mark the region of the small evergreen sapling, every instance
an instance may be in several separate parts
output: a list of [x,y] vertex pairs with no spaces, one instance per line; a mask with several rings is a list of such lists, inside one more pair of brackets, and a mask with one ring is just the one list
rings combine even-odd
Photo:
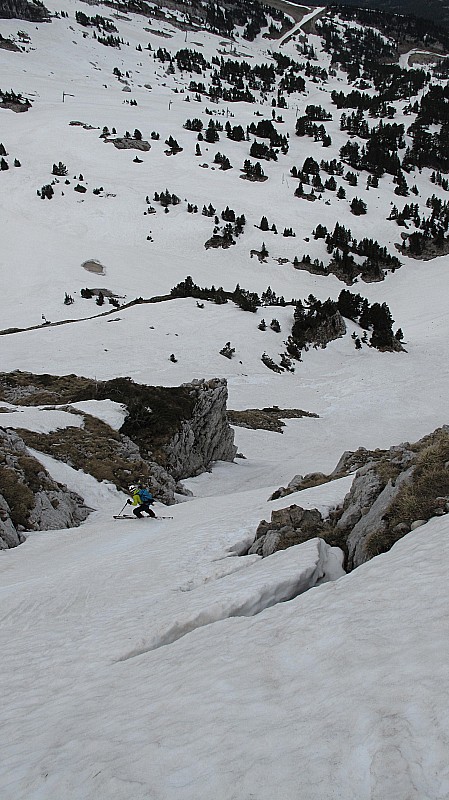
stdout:
[[355,197],[352,201],[350,205],[351,213],[357,216],[363,215],[367,213],[367,206],[365,202],[359,198]]
[[221,355],[225,356],[226,358],[231,359],[235,353],[235,348],[231,347],[231,343],[227,342],[223,348],[219,351]]
[[49,184],[42,186],[41,190],[37,190],[37,194],[42,198],[40,199],[50,199],[53,197],[54,193],[53,187]]
[[59,177],[65,176],[68,174],[68,170],[65,164],[64,165],[61,161],[57,164],[59,165],[53,164],[52,171],[52,175],[61,176]]

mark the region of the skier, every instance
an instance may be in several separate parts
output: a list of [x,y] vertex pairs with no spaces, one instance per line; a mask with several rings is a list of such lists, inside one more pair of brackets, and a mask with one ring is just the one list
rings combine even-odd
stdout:
[[136,485],[129,485],[129,491],[133,496],[132,500],[128,498],[127,504],[136,506],[132,513],[138,518],[142,518],[142,512],[145,512],[149,516],[155,518],[156,515],[150,506],[154,501],[153,495],[146,489]]

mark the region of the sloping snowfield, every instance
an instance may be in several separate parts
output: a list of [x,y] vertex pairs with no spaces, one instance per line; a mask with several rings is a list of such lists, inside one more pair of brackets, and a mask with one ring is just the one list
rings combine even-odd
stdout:
[[[2,601],[1,650],[5,672],[0,779],[2,798],[178,798],[299,798],[446,798],[449,790],[447,767],[448,686],[447,573],[448,523],[440,518],[399,542],[394,549],[335,582],[324,584],[283,604],[282,589],[300,591],[320,563],[316,540],[263,560],[235,555],[265,508],[261,491],[228,497],[192,501],[173,508],[174,521],[108,521],[105,501],[101,517],[74,531],[33,534],[22,547],[1,554]],[[292,500],[326,509],[345,491],[346,485],[311,490]]]
[[[259,359],[264,351],[278,363],[293,321],[293,307],[260,308],[256,315],[243,312],[233,305],[197,307],[195,300],[175,300],[116,311],[80,297],[82,287],[107,289],[125,300],[165,294],[189,273],[200,286],[242,287],[261,293],[269,286],[285,298],[337,297],[344,285],[332,276],[324,278],[293,269],[291,261],[305,253],[326,260],[324,243],[310,235],[319,221],[331,230],[337,220],[349,226],[357,240],[369,234],[394,253],[401,229],[387,218],[393,199],[397,204],[390,175],[381,179],[378,190],[365,191],[363,175],[355,188],[345,183],[347,200],[339,200],[330,192],[313,204],[295,199],[290,167],[308,156],[334,158],[347,137],[338,127],[339,114],[330,101],[330,90],[344,88],[344,73],[339,73],[323,86],[307,81],[307,95],[293,95],[287,109],[279,109],[283,121],[278,130],[289,134],[290,150],[276,162],[262,162],[269,181],[259,185],[240,180],[240,168],[248,154],[248,142],[233,142],[223,136],[214,146],[202,141],[203,158],[195,157],[196,134],[181,127],[189,117],[246,125],[271,112],[271,104],[186,102],[190,74],[166,74],[162,62],[153,60],[152,51],[136,52],[136,45],[168,48],[172,54],[185,45],[210,57],[222,49],[216,36],[200,31],[187,35],[165,22],[158,29],[171,39],[145,31],[143,18],[114,19],[128,47],[104,47],[73,20],[78,4],[66,2],[68,17],[38,26],[22,21],[19,28],[30,35],[30,43],[21,54],[0,50],[0,59],[9,84],[34,100],[31,110],[22,115],[3,110],[0,131],[10,164],[16,156],[23,166],[1,173],[2,248],[0,254],[3,293],[1,329],[39,327],[30,331],[0,337],[1,368],[84,374],[102,379],[124,374],[144,383],[174,385],[197,377],[228,377],[231,409],[268,406],[297,407],[320,414],[320,420],[289,423],[296,472],[332,468],[345,448],[385,446],[419,437],[446,421],[447,364],[443,356],[447,326],[447,257],[424,263],[403,257],[404,266],[378,284],[359,283],[353,288],[372,302],[388,302],[397,327],[404,331],[407,354],[381,354],[368,348],[356,352],[350,334],[359,327],[350,321],[346,336],[324,350],[306,353],[293,374],[274,375]],[[187,212],[185,199],[201,208],[211,202],[219,214],[228,205],[247,219],[244,233],[229,250],[204,250],[204,243],[212,235],[213,219]],[[319,103],[332,111],[332,147],[325,149],[308,138],[294,136],[294,121],[307,103]],[[121,134],[138,128],[152,144],[150,152],[120,151],[98,137],[105,125]],[[265,61],[279,44],[261,39],[252,44],[242,41],[236,50],[252,63]],[[51,201],[40,199],[35,192],[51,180],[51,165],[60,161],[67,164],[69,187],[60,178]],[[146,215],[146,199],[167,188],[182,200],[167,213],[155,202],[156,214]],[[446,194],[429,181],[430,170],[412,176],[422,193],[415,200],[424,211],[427,196]],[[264,213],[279,231],[291,226],[297,235],[291,239],[255,228]],[[367,200],[368,217],[355,217],[349,213],[349,200],[357,195]],[[218,150],[227,153],[234,168],[224,173],[214,167],[213,158]],[[184,149],[176,156],[166,157],[164,140],[172,134]],[[92,258],[104,264],[104,275],[89,274],[81,265]],[[265,241],[270,254],[266,264],[248,255]],[[268,326],[273,317],[279,318],[281,333],[257,330],[263,317]],[[2,35],[17,34],[17,20],[2,20]],[[237,352],[231,362],[218,353],[228,340]],[[115,67],[129,76],[130,94],[112,73]],[[320,38],[311,37],[322,64],[328,66],[329,56],[320,52]],[[278,457],[282,482],[286,443],[284,435]],[[51,322],[95,318],[54,327],[43,325],[43,318]],[[72,191],[81,174],[88,192],[82,194]],[[259,434],[253,435],[249,444],[251,456],[259,450]],[[397,102],[397,121],[411,122]],[[288,55],[296,54],[294,39],[283,47]],[[65,292],[75,298],[73,305],[63,305]],[[75,120],[95,127],[69,126]],[[160,140],[150,140],[152,130],[159,131]],[[105,190],[98,197],[91,192],[95,187]],[[138,106],[129,106],[129,98],[137,98]],[[178,363],[168,361],[173,352]]]
[[[239,38],[231,55],[230,43],[205,31],[185,32],[170,24],[69,0],[47,6],[70,15],[42,25],[0,19],[0,34],[30,37],[19,53],[0,49],[0,88],[11,88],[34,101],[23,115],[0,109],[0,135],[11,169],[0,172],[0,220],[1,330],[19,329],[0,336],[0,368],[107,378],[123,376],[152,385],[176,385],[194,378],[227,377],[230,408],[300,408],[320,416],[287,421],[283,434],[236,428],[236,443],[244,458],[186,482],[194,497],[158,513],[174,519],[114,521],[126,497],[108,485],[34,452],[53,476],[81,494],[96,511],[79,529],[29,534],[25,545],[0,553],[0,649],[2,670],[0,800],[389,800],[448,800],[449,788],[448,522],[437,518],[399,542],[391,551],[342,578],[337,556],[318,539],[263,559],[238,555],[250,546],[259,521],[290,502],[327,512],[344,499],[351,477],[269,503],[270,493],[298,473],[332,470],[344,450],[382,447],[415,440],[447,422],[448,256],[425,262],[400,257],[404,265],[380,283],[358,283],[354,289],[372,302],[387,303],[405,338],[405,353],[381,353],[367,346],[356,352],[351,335],[359,327],[349,321],[346,335],[323,350],[310,349],[292,373],[274,374],[260,361],[263,351],[278,362],[293,321],[293,306],[261,308],[254,314],[188,298],[116,309],[80,297],[82,287],[107,289],[123,301],[164,295],[189,274],[198,285],[263,292],[269,286],[285,298],[336,298],[345,284],[292,268],[294,255],[326,258],[324,243],[311,235],[317,224],[345,223],[357,239],[370,235],[394,254],[401,230],[386,218],[396,197],[390,175],[367,192],[365,175],[343,201],[327,194],[313,204],[296,199],[290,169],[309,157],[332,159],[346,139],[329,91],[346,87],[346,76],[339,71],[323,86],[308,79],[305,95],[292,95],[278,128],[289,135],[289,154],[262,164],[269,180],[256,185],[239,179],[250,144],[222,138],[195,156],[196,134],[182,127],[189,117],[244,125],[272,115],[271,98],[254,104],[196,102],[188,89],[191,73],[170,73],[152,54],[161,46],[173,54],[183,47],[199,50],[209,59],[219,51],[253,64],[265,62],[276,48],[298,59],[295,38],[283,44],[259,36],[253,44]],[[2,403],[1,425],[48,431],[83,419],[62,409],[24,410]],[[246,217],[245,232],[229,250],[204,250],[215,223],[200,210],[211,202],[219,215],[228,206]],[[330,149],[295,135],[295,119],[310,102],[332,111]],[[101,45],[75,19],[75,10],[110,17],[126,43],[119,49]],[[119,150],[99,137],[105,125],[122,135],[139,128],[151,151]],[[96,406],[91,403],[77,405],[119,429],[124,411],[116,404]],[[445,195],[424,170],[412,176],[420,192],[414,199],[423,211],[429,194]],[[37,190],[52,180],[52,165],[61,161],[69,168],[50,201],[38,198]],[[152,195],[167,188],[182,200],[165,214]],[[355,195],[368,202],[368,216],[353,217],[348,206]],[[234,168],[224,173],[213,162],[216,152],[226,153]],[[266,264],[249,255],[264,241],[270,253]],[[165,140],[172,134],[184,151],[166,156]],[[310,36],[321,66],[330,66],[317,36]],[[103,274],[88,273],[82,264],[96,258],[104,267]],[[258,229],[262,214],[278,227],[279,235]],[[228,340],[236,352],[231,361],[218,353]],[[400,102],[395,121],[410,124]],[[280,321],[281,334],[268,328],[273,316]],[[198,204],[199,214],[188,214],[186,202]],[[283,227],[293,227],[296,237],[282,237]],[[112,72],[119,68],[131,91]],[[147,215],[147,195],[157,212]],[[80,181],[88,192],[73,192]],[[65,292],[75,300],[64,306]]]

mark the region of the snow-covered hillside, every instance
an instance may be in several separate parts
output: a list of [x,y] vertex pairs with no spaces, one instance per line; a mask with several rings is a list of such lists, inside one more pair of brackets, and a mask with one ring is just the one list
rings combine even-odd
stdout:
[[[19,798],[165,798],[285,798],[443,798],[447,796],[447,545],[447,522],[438,519],[398,543],[393,549],[338,581],[319,586],[287,603],[278,603],[307,584],[321,566],[315,540],[263,560],[236,556],[267,501],[261,490],[228,496],[200,499],[173,507],[174,521],[106,521],[113,497],[100,499],[101,514],[76,531],[31,534],[25,545],[2,553],[2,661],[4,668],[2,798]],[[301,504],[327,508],[346,490],[345,485],[302,493]]]
[[[430,217],[429,197],[445,202],[447,190],[431,180],[430,166],[405,172],[409,194],[401,197],[388,170],[367,189],[368,171],[345,164],[336,189],[316,188],[314,202],[294,195],[305,158],[338,162],[342,145],[367,141],[341,128],[341,117],[353,110],[336,107],[330,93],[357,89],[317,35],[325,8],[296,8],[280,38],[244,38],[241,25],[231,38],[187,25],[184,13],[148,4],[146,14],[73,0],[50,1],[51,22],[0,19],[0,35],[18,44],[19,51],[0,48],[0,88],[30,99],[30,110],[20,113],[0,107],[0,141],[8,168],[0,169],[0,370],[82,375],[104,381],[123,375],[149,385],[175,386],[196,378],[227,378],[230,409],[297,408],[319,415],[287,420],[282,433],[235,428],[237,449],[246,457],[184,482],[193,495],[169,509],[173,520],[116,522],[112,518],[127,501],[123,493],[41,453],[33,452],[52,476],[82,496],[95,513],[78,529],[31,533],[23,545],[0,553],[0,639],[4,684],[0,797],[5,800],[176,800],[269,800],[332,800],[438,800],[449,797],[446,757],[448,723],[446,518],[436,519],[406,537],[389,552],[343,577],[338,554],[317,538],[269,557],[240,556],[252,543],[258,522],[287,501],[266,502],[273,491],[298,474],[332,471],[344,450],[385,448],[419,438],[447,422],[448,254],[422,261],[397,250],[405,235],[421,228],[408,217],[400,228],[391,209],[414,203],[413,219]],[[323,348],[309,347],[288,371],[274,372],[260,359],[264,353],[278,365],[292,330],[296,300],[336,300],[343,288],[359,294],[370,304],[387,304],[404,337],[402,352],[383,352],[362,340],[363,327],[346,318],[346,333]],[[402,263],[379,281],[345,284],[333,274],[314,274],[293,264],[305,256],[330,264],[325,240],[312,235],[318,224],[332,232],[339,222],[357,242],[370,237]],[[281,70],[270,89],[251,88],[255,102],[213,101],[190,84],[227,85],[211,77],[221,58],[254,68],[244,83],[250,85],[262,64],[274,68],[284,56],[310,66],[300,70],[304,91],[280,91]],[[169,298],[171,289],[190,275],[199,287],[243,288],[260,296],[270,287],[287,305],[259,305],[256,312],[193,297]],[[46,432],[83,419],[63,410],[22,410],[2,402],[0,424]],[[327,513],[344,500],[352,477],[291,495],[288,502]],[[401,159],[414,140],[409,131],[428,85],[389,103],[393,108],[381,120],[405,126]],[[250,145],[270,141],[245,131],[265,118],[289,144],[273,161],[250,157]],[[330,146],[294,131],[307,106],[322,107]],[[225,226],[225,208],[245,217],[243,230],[228,249],[204,244]],[[121,47],[103,45],[104,29],[79,23],[79,14],[108,18]],[[210,65],[201,72],[180,68],[179,51],[199,53]],[[266,182],[242,180],[246,160],[261,162]],[[121,426],[122,409],[115,404],[101,409],[114,430]],[[181,201],[164,208],[153,196],[167,190]],[[105,304],[80,296],[84,288],[103,291]],[[240,142],[226,136],[226,123],[245,130]],[[204,138],[210,122],[221,127],[215,144]],[[367,214],[350,213],[354,197],[367,204]],[[338,31],[362,29],[356,23],[336,20]],[[203,139],[184,123],[200,119]],[[228,158],[233,169],[220,170],[217,152]],[[228,341],[235,352],[231,360],[219,353]],[[432,84],[446,89],[446,78],[433,75]],[[443,126],[435,121],[428,130],[438,137]],[[114,147],[116,137],[126,137],[128,148]],[[61,161],[68,174],[51,174]],[[78,409],[95,415],[91,401]],[[38,196],[50,184],[52,199]],[[372,129],[380,120],[363,114]],[[405,51],[397,62],[411,67]],[[266,10],[268,25],[281,26]],[[356,172],[357,186],[344,176]],[[376,94],[368,80],[365,96]],[[269,255],[258,260],[264,243]],[[212,217],[200,213],[211,204]]]
[[[165,74],[164,63],[152,58],[159,45],[174,54],[186,46],[209,58],[226,50],[219,38],[203,31],[185,32],[165,23],[148,29],[141,17],[129,14],[125,20],[111,16],[128,46],[106,47],[92,38],[92,32],[73,21],[77,4],[68,3],[66,16],[38,26],[21,21],[20,28],[29,34],[30,44],[21,52],[0,51],[6,83],[33,100],[30,111],[20,114],[2,110],[1,138],[9,156],[10,170],[2,172],[2,329],[39,327],[33,331],[0,337],[1,368],[84,374],[99,378],[127,375],[141,382],[174,385],[195,377],[223,376],[229,379],[230,407],[299,406],[321,415],[313,430],[310,449],[306,422],[289,424],[300,434],[297,471],[332,467],[344,448],[387,446],[397,441],[415,439],[445,421],[445,368],[438,343],[445,334],[445,300],[446,258],[427,264],[401,255],[403,266],[380,283],[360,283],[354,288],[371,302],[388,303],[396,325],[404,331],[407,353],[383,354],[365,347],[356,352],[350,334],[361,329],[349,321],[347,335],[324,350],[305,353],[294,374],[275,375],[259,360],[265,351],[277,364],[293,322],[293,307],[260,309],[256,315],[207,302],[203,311],[191,300],[139,306],[94,319],[50,329],[42,323],[94,317],[105,309],[79,295],[83,287],[109,289],[120,301],[165,294],[188,274],[201,286],[221,286],[232,292],[236,284],[260,294],[269,287],[287,300],[314,297],[336,299],[344,284],[333,276],[318,276],[292,267],[294,256],[327,259],[324,243],[311,235],[318,222],[332,230],[336,222],[347,225],[358,240],[369,234],[394,254],[401,228],[386,219],[395,196],[390,174],[380,179],[378,189],[364,190],[367,173],[361,173],[358,187],[344,183],[347,199],[339,200],[328,190],[314,204],[295,198],[291,168],[309,156],[331,160],[348,137],[338,126],[339,113],[330,101],[330,91],[345,88],[345,74],[339,71],[325,83],[306,78],[306,92],[289,95],[287,108],[278,109],[280,132],[289,134],[289,153],[262,164],[269,180],[253,184],[239,178],[250,143],[232,141],[223,135],[214,146],[201,141],[202,157],[195,156],[196,134],[182,128],[187,119],[197,118],[246,125],[272,115],[271,96],[255,104],[195,102],[187,88],[194,73]],[[247,219],[245,231],[228,250],[203,248],[213,232],[213,219],[188,212],[185,200],[201,208],[211,203],[219,216],[228,205]],[[295,120],[307,104],[319,104],[331,111],[332,146],[326,149],[308,137],[295,137]],[[270,52],[279,50],[297,58],[295,38],[283,45],[260,37],[253,44],[240,39],[234,49],[251,64],[270,60]],[[121,134],[138,129],[151,144],[150,151],[119,150],[99,137],[105,125]],[[67,164],[69,185],[59,177],[51,200],[41,200],[35,193],[51,181],[52,164]],[[444,198],[443,190],[429,183],[430,169],[412,175],[422,194],[415,199],[422,208],[432,191]],[[166,214],[152,196],[166,188],[182,200]],[[349,212],[349,201],[358,194],[366,200],[369,214],[357,218]],[[281,333],[257,330],[261,318],[279,318]],[[217,151],[226,153],[234,169],[223,172],[212,162]],[[330,66],[318,36],[309,36],[321,66]],[[265,241],[270,256],[264,264],[249,255]],[[171,134],[184,151],[167,157],[165,141]],[[81,265],[94,258],[104,266],[104,274],[94,275]],[[264,214],[278,229],[279,235],[256,228]],[[17,20],[2,21],[3,36],[17,35]],[[228,340],[235,349],[234,359],[228,360],[218,353]],[[128,75],[129,94],[113,73],[114,68]],[[72,191],[83,176],[86,194]],[[280,232],[291,227],[297,236],[285,239]],[[407,120],[398,101],[397,123]],[[426,389],[437,381],[431,404]],[[73,305],[63,305],[65,292],[75,299]],[[157,213],[147,215],[147,196]],[[69,125],[80,120],[94,129]],[[11,167],[14,157],[20,160],[21,168]],[[160,140],[151,140],[151,131],[160,133]],[[104,187],[100,196],[91,190]]]

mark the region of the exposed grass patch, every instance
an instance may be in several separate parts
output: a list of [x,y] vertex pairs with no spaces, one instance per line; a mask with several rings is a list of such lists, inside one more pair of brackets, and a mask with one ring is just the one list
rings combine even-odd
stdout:
[[284,419],[307,417],[318,418],[317,414],[299,409],[282,409],[276,406],[260,409],[249,409],[237,411],[232,410],[228,410],[227,414],[228,420],[231,425],[239,426],[254,429],[262,429],[282,433],[282,428],[285,427]]
[[[365,549],[370,558],[388,551],[394,543],[404,536],[415,520],[428,520],[435,515],[437,497],[449,497],[449,468],[445,465],[449,464],[449,433],[443,429],[439,429],[429,436],[410,446],[410,450],[416,454],[413,474],[410,482],[402,486],[384,518],[385,528],[374,532],[366,540]],[[386,465],[385,478],[388,474],[394,479]]]
[[[129,412],[120,431],[137,443],[144,457],[150,454],[164,464],[163,447],[179,429],[182,420],[191,418],[196,399],[189,386],[173,387],[153,387],[134,383],[130,378],[119,378],[109,381],[96,381],[72,374],[64,376],[55,376],[47,374],[36,375],[31,373],[17,371],[9,373],[0,373],[0,399],[20,405],[45,405],[68,404],[93,399],[98,400],[109,399],[125,405]],[[59,440],[63,438],[60,430],[57,434]]]
[[1,492],[9,506],[11,513],[11,519],[15,527],[20,526],[26,529],[29,514],[34,505],[34,496],[32,491],[21,479],[19,474],[13,469],[2,464],[0,467],[0,478]]
[[405,532],[400,532],[389,529],[373,532],[365,541],[365,551],[369,559],[370,559],[385,552],[388,552],[395,543],[405,536]]
[[120,490],[129,483],[147,479],[149,474],[148,466],[144,460],[140,459],[132,461],[124,456],[121,436],[102,421],[88,415],[84,415],[84,426],[80,428],[70,427],[45,434],[19,429],[18,433],[28,446],[52,456],[57,459],[63,461],[78,470],[82,470],[92,475],[99,481],[104,480],[115,484]]
[[404,468],[392,463],[390,459],[386,458],[382,458],[376,466],[376,471],[384,488],[390,480],[394,482]]
[[415,520],[422,519],[429,520],[434,514],[436,497],[449,495],[449,470],[443,471],[437,468],[433,468],[420,475],[415,477],[411,485],[403,488],[391,506],[388,516],[388,528],[392,528],[399,523],[404,522],[410,525]]
[[283,534],[278,545],[277,550],[282,550],[295,545],[300,544],[318,537],[324,540],[329,546],[341,548],[345,554],[346,559],[348,552],[346,541],[346,536],[343,532],[326,522],[321,525],[301,525],[301,527],[288,533]]
[[415,468],[411,483],[403,486],[392,504],[387,517],[388,530],[392,530],[397,524],[404,522],[410,525],[415,519],[428,519],[434,515],[436,497],[449,495],[449,469],[445,466],[449,461],[449,433],[440,430],[431,437],[427,437],[423,447],[418,451],[415,463]]

